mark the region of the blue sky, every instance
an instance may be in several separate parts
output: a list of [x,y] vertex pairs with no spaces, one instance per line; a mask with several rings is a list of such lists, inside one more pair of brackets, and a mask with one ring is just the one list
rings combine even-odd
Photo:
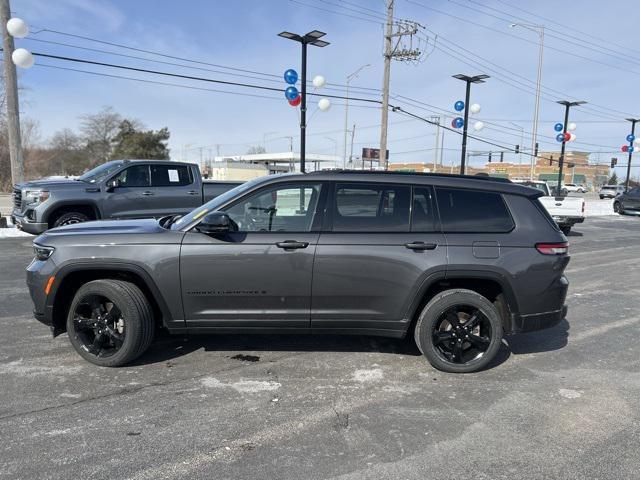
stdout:
[[[625,116],[640,115],[637,88],[640,72],[640,48],[637,44],[638,13],[630,1],[614,0],[606,3],[590,0],[567,4],[544,0],[395,0],[395,17],[413,19],[423,25],[422,35],[429,38],[424,59],[416,65],[393,62],[391,92],[424,103],[402,106],[420,116],[449,115],[455,101],[463,97],[464,85],[450,75],[487,73],[492,76],[485,84],[474,86],[471,99],[483,107],[477,118],[488,124],[479,136],[510,146],[522,143],[529,149],[534,103],[533,87],[538,57],[537,34],[521,28],[509,28],[510,20],[547,26],[542,84],[547,88],[541,106],[539,132],[542,150],[555,149],[553,123],[562,119],[562,109],[553,99],[587,100],[590,104],[571,113],[577,124],[575,150],[591,151],[605,163],[622,145],[630,127]],[[309,48],[309,75],[322,74],[333,84],[344,84],[347,75],[366,63],[370,64],[352,84],[378,90],[382,82],[382,27],[377,18],[384,13],[384,0],[321,0],[151,1],[13,0],[12,10],[31,25],[32,34],[16,43],[30,50],[197,76],[282,87],[285,81],[259,73],[281,75],[286,68],[299,68],[299,46],[276,36],[282,29],[302,33],[315,29],[327,32],[328,48]],[[20,80],[25,89],[23,115],[38,120],[44,140],[62,127],[77,127],[80,114],[95,112],[107,104],[155,129],[167,126],[171,132],[172,157],[179,158],[184,149],[192,161],[219,148],[222,154],[245,153],[249,146],[265,143],[268,151],[288,151],[289,137],[298,135],[298,115],[279,92],[264,92],[88,66],[48,59],[37,59],[38,66],[21,73]],[[392,162],[431,161],[434,157],[435,128],[390,112],[389,145]],[[344,118],[343,101],[335,100],[329,112],[314,112],[316,100],[310,99],[308,151],[327,154],[342,153]],[[160,64],[35,41],[44,40],[181,63],[41,30],[55,30],[218,65],[188,64],[216,72]],[[348,123],[356,123],[355,153],[365,146],[377,147],[379,140],[380,109],[353,102]],[[49,68],[44,64],[262,96],[256,97],[164,86]],[[458,160],[460,140],[454,133],[446,133],[444,164]],[[352,94],[379,99],[378,91],[361,90]],[[471,140],[471,151],[492,148]],[[247,69],[259,74],[236,72],[225,67]]]

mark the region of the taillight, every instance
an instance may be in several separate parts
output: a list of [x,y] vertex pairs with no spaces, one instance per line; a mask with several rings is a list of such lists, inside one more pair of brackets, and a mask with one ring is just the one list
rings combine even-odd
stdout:
[[539,243],[535,245],[536,249],[542,254],[547,255],[560,255],[567,254],[569,245],[567,242],[561,242],[557,243]]

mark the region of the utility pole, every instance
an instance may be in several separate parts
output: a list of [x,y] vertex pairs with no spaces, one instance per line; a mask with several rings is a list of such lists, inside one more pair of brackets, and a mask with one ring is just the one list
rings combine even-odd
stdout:
[[12,183],[16,184],[24,182],[24,168],[20,126],[18,90],[16,69],[12,59],[12,54],[14,50],[14,42],[13,37],[7,32],[7,23],[11,17],[11,13],[9,0],[0,0],[0,21],[2,30],[3,42],[3,49],[4,77],[7,112],[7,118],[8,138],[11,169]]
[[[628,192],[629,188],[629,184],[631,168],[632,157],[634,148],[629,148],[628,152],[628,156],[627,173],[625,184],[625,192]],[[635,127],[636,123],[640,121],[640,119],[634,118],[627,118],[626,120],[631,122],[632,126],[631,132],[631,136],[635,137]],[[633,139],[630,143],[630,147],[633,147]]]
[[587,103],[584,101],[577,101],[573,102],[567,101],[557,101],[556,103],[560,104],[565,106],[565,113],[563,127],[563,137],[559,162],[558,183],[556,191],[556,196],[561,196],[562,192],[563,174],[563,168],[565,152],[566,142],[567,126],[569,119],[569,111],[572,106],[577,106]]
[[[403,36],[409,36],[412,40],[412,36],[417,33],[419,25],[417,22],[403,21],[396,22],[396,30],[394,33],[394,19],[393,14],[394,0],[386,0],[387,17],[385,34],[384,71],[383,80],[382,111],[380,143],[379,164],[385,171],[387,168],[388,160],[386,156],[387,148],[388,113],[391,59],[403,61],[415,61],[419,59],[421,55],[421,51],[417,48],[407,47],[398,48]],[[394,38],[398,38],[395,47],[392,44]]]

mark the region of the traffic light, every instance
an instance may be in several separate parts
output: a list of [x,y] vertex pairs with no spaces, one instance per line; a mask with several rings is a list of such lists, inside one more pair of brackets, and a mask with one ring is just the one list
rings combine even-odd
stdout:
[[549,166],[552,166],[553,164],[553,155],[551,155],[549,159]]
[[539,145],[536,141],[535,146],[534,153],[534,157],[538,157]]
[[520,145],[515,145],[515,154],[519,154],[520,152]]
[[504,151],[501,151],[500,154],[500,161],[502,164],[504,157]]
[[491,163],[492,161],[492,154],[491,150],[488,154],[488,162]]
[[613,169],[617,164],[617,158],[613,157],[612,159],[611,157],[611,167],[609,168]]

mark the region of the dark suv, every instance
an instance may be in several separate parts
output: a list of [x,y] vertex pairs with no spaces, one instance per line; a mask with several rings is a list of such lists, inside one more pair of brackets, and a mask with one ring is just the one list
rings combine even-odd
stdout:
[[375,335],[400,338],[413,334],[419,348],[435,368],[451,372],[471,372],[485,367],[498,352],[503,335],[551,327],[564,319],[568,282],[563,273],[569,260],[567,240],[538,201],[540,190],[485,177],[393,173],[321,172],[263,177],[238,186],[184,216],[152,220],[99,221],[61,227],[46,232],[34,241],[35,258],[27,270],[27,281],[35,307],[35,317],[52,328],[54,336],[66,330],[76,351],[87,360],[101,366],[121,366],[142,354],[151,343],[156,327],[164,328],[171,333],[335,333]]
[[640,187],[634,187],[625,192],[622,193],[615,198],[613,206],[614,212],[624,215],[626,213],[640,213]]

